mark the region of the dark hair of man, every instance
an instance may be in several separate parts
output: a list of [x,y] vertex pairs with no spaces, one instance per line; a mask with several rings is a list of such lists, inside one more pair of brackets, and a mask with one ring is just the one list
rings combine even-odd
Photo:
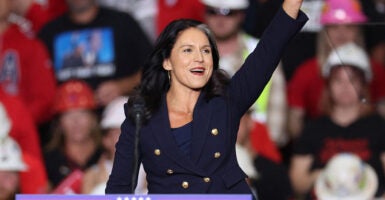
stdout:
[[216,96],[220,96],[225,94],[225,87],[229,81],[229,77],[223,70],[219,69],[219,55],[215,40],[211,32],[206,25],[196,20],[184,19],[180,19],[172,22],[165,28],[156,41],[154,49],[147,60],[144,66],[141,84],[136,89],[133,95],[128,99],[128,112],[132,109],[133,104],[139,99],[143,99],[145,104],[145,113],[146,119],[149,119],[153,113],[159,109],[162,96],[166,93],[170,86],[169,76],[168,72],[163,67],[163,61],[170,57],[172,49],[181,32],[190,28],[196,28],[204,32],[208,39],[211,47],[213,63],[213,73],[206,85],[202,90],[205,94],[205,99],[208,100]]

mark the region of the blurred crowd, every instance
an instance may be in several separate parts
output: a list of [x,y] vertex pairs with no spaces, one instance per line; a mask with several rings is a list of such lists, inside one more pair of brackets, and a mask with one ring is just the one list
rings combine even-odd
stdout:
[[[104,194],[105,185],[112,167],[116,143],[120,134],[120,125],[125,119],[123,105],[141,79],[142,66],[156,41],[157,36],[170,21],[181,18],[191,18],[207,24],[215,36],[220,54],[220,67],[231,76],[235,74],[246,58],[254,49],[268,24],[281,5],[280,0],[0,0],[0,200],[14,199],[16,194]],[[248,176],[248,183],[260,200],[350,199],[367,200],[385,198],[385,0],[304,0],[302,10],[308,15],[310,20],[297,36],[291,41],[269,82],[258,99],[241,120],[236,147],[239,165]],[[136,194],[147,194],[145,171],[140,167]]]

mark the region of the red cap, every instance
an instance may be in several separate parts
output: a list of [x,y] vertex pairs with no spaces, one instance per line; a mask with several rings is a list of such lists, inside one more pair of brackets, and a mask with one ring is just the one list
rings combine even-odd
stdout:
[[95,109],[96,105],[92,89],[84,81],[76,80],[71,80],[60,85],[58,89],[54,103],[54,112],[57,114],[67,111],[71,109]]

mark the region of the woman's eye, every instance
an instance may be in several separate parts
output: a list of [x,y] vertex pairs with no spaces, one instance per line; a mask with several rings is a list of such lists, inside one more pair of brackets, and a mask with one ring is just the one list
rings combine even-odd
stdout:
[[211,52],[211,50],[209,49],[204,49],[203,52],[207,54],[210,54]]
[[184,49],[183,52],[190,53],[188,52],[192,52],[192,49],[190,48],[186,48],[188,49]]

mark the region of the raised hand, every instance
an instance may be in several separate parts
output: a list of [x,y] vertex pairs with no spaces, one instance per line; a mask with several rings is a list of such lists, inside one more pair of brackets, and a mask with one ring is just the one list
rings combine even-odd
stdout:
[[300,10],[303,0],[284,0],[283,5],[282,5],[285,12],[290,16],[295,19],[297,18],[299,10]]

